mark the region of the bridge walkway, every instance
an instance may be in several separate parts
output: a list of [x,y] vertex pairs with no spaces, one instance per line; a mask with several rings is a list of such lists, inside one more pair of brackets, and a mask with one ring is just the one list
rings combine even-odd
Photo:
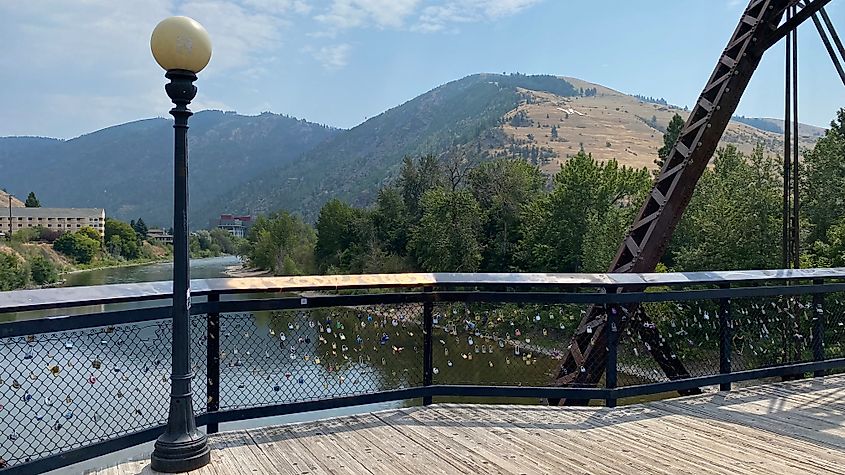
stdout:
[[[223,433],[210,437],[214,448],[212,463],[192,474],[252,474],[259,473],[314,474],[620,474],[642,473],[797,474],[818,473],[845,474],[845,375],[747,387],[728,392],[706,392],[702,395],[616,407],[559,407],[512,405],[446,404],[408,408],[294,424]],[[104,475],[115,475],[151,473],[148,459],[111,467],[97,473]]]

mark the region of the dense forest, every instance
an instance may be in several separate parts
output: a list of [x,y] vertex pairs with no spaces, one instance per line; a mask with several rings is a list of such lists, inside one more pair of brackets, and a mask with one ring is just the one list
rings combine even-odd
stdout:
[[[502,272],[605,272],[620,242],[650,188],[653,177],[646,169],[631,169],[612,161],[600,163],[582,149],[549,179],[526,161],[500,158],[470,167],[465,160],[441,159],[429,155],[405,159],[398,179],[390,186],[381,189],[373,207],[355,207],[334,198],[323,206],[314,228],[284,210],[259,219],[240,250],[250,264],[280,274],[401,272],[405,271]],[[781,263],[782,164],[779,157],[766,156],[760,146],[749,156],[728,145],[717,152],[710,167],[704,174],[665,255],[661,268],[679,271],[778,268]],[[845,146],[845,109],[812,150],[805,150],[802,164],[801,259],[804,267],[845,266],[845,204],[841,190],[845,188],[845,168],[841,161]],[[670,146],[676,139],[669,132],[663,140]]]

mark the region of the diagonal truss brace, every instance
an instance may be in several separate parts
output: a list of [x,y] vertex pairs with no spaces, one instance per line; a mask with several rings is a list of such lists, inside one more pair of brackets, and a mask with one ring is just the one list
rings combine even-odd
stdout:
[[[691,199],[694,188],[709,163],[721,137],[765,51],[831,0],[808,0],[803,9],[781,26],[787,8],[797,4],[797,0],[750,0],[735,30],[685,124],[675,145],[666,159],[649,195],[623,241],[611,266],[610,272],[652,272],[662,257],[683,212]],[[600,380],[607,355],[606,314],[601,308],[593,307],[584,316],[565,354],[555,382],[559,385],[594,385]],[[688,376],[687,372],[658,333],[654,325],[637,306],[629,306],[621,325],[631,324],[635,320],[637,330],[668,377],[674,379]],[[623,289],[606,289],[610,292],[621,292]]]

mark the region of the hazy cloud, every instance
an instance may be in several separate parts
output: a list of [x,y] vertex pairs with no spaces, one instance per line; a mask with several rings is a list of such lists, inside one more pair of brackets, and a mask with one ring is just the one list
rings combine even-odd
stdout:
[[522,10],[537,4],[544,0],[454,0],[441,2],[423,8],[414,29],[418,31],[432,32],[444,30],[449,26],[456,23],[463,23],[493,20],[518,13]]
[[348,64],[348,58],[351,48],[350,44],[343,44],[324,46],[317,49],[311,48],[306,48],[306,51],[311,53],[314,58],[326,69],[331,71],[340,69],[344,67]]

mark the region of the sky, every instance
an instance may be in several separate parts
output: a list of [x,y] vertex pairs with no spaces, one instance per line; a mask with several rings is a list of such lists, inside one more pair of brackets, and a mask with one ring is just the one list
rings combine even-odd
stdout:
[[[189,0],[0,0],[0,136],[29,135],[71,138],[109,126],[142,118],[166,116],[171,104],[162,87],[166,81],[149,50],[149,36],[159,20],[172,15],[190,15],[205,26],[213,40],[213,58],[196,83],[200,91],[191,108],[230,110],[249,115],[271,111],[343,128],[351,127],[442,84],[477,72],[515,72],[572,76],[625,92],[664,98],[679,106],[694,104],[747,3],[742,0]],[[801,122],[826,126],[845,102],[845,91],[811,22],[799,28],[799,93]],[[782,43],[767,52],[736,113],[756,117],[783,117],[784,52]],[[845,5],[831,1],[826,10],[845,35]]]

